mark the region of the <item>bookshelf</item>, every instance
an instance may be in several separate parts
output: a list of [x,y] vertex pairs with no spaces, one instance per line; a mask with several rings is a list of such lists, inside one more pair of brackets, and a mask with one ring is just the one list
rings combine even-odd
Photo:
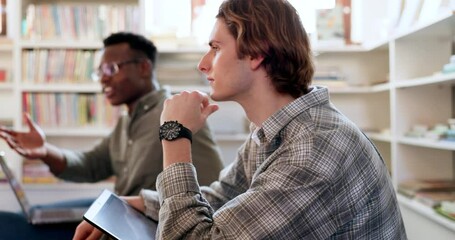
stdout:
[[[10,64],[14,76],[9,83],[0,84],[0,100],[16,103],[8,106],[7,115],[0,115],[0,121],[19,130],[24,130],[22,111],[32,112],[32,117],[43,129],[49,142],[59,147],[80,150],[89,149],[111,131],[119,112],[112,108],[98,110],[93,118],[102,120],[94,122],[86,121],[92,117],[73,115],[79,112],[80,107],[70,106],[56,109],[55,102],[78,102],[77,106],[111,106],[102,103],[101,88],[99,84],[90,80],[90,74],[100,54],[98,50],[102,47],[102,39],[110,33],[124,29],[135,32],[143,33],[144,0],[66,0],[62,1],[44,0],[20,0],[11,2],[10,21],[16,23],[12,36],[16,40],[9,45],[0,45],[0,55],[9,55],[3,59],[12,59]],[[209,88],[195,66],[207,48],[203,47],[168,48],[158,46],[159,53],[158,79],[162,85],[169,85],[174,92],[185,90],[199,90],[208,92]],[[246,137],[244,115],[231,113],[241,108],[228,102],[216,115],[211,125],[221,149],[224,159],[233,160],[237,149]],[[68,198],[71,190],[76,190],[80,196],[97,196],[101,188],[112,187],[112,183],[88,185],[60,182],[56,184],[25,184],[25,189],[34,192],[43,191],[50,194],[37,202],[55,201],[61,198],[53,195],[58,194],[57,188],[65,192],[63,198]],[[7,149],[8,162],[20,180],[23,173],[23,159],[17,154],[9,150],[5,143],[0,149]],[[0,201],[0,210],[17,209],[11,205],[14,201]],[[8,187],[0,183],[0,191],[9,197],[13,197]],[[91,26],[98,31],[80,26],[73,26],[77,19],[83,19],[85,23],[80,25]],[[29,14],[40,16],[32,21]],[[26,24],[21,31],[19,23]],[[109,22],[104,18],[110,15]],[[72,121],[61,121],[65,118]],[[50,11],[53,17],[48,17]],[[174,79],[184,80],[179,82]]]
[[[102,47],[102,39],[112,32],[123,30],[143,33],[143,0],[66,0],[62,1],[44,0],[18,0],[8,1],[9,7],[8,22],[14,23],[11,34],[14,41],[10,46],[0,46],[0,55],[9,54],[11,61],[13,77],[10,83],[0,85],[0,91],[9,93],[3,102],[13,102],[17,104],[8,104],[7,116],[0,115],[1,122],[7,122],[15,129],[24,130],[22,111],[30,112],[35,121],[42,126],[49,142],[63,148],[84,150],[90,148],[110,132],[120,111],[105,103],[99,84],[91,81],[90,75],[100,54],[98,50]],[[30,193],[33,204],[51,202],[74,198],[75,191],[79,197],[96,197],[102,189],[114,187],[112,182],[93,184],[74,184],[65,182],[56,184],[25,184],[25,189]],[[7,149],[8,162],[19,179],[22,179],[22,158],[1,144],[2,149]],[[6,184],[1,184],[2,197],[0,210],[19,210],[13,201],[2,201],[14,197]],[[2,102],[5,94],[0,94]],[[61,107],[56,107],[58,101]],[[92,109],[90,114],[86,109]]]
[[[402,181],[422,179],[455,179],[455,142],[425,138],[410,137],[406,135],[417,124],[433,127],[437,124],[447,124],[448,119],[455,118],[455,73],[441,73],[443,66],[449,62],[449,58],[455,51],[453,43],[455,36],[455,18],[453,10],[448,10],[424,21],[419,21],[407,28],[398,29],[387,38],[347,47],[316,47],[315,51],[316,65],[337,66],[348,83],[346,87],[329,86],[332,102],[364,131],[376,145],[383,156],[389,168],[395,188]],[[417,201],[398,194],[398,198],[409,239],[455,239],[455,222],[442,216],[431,208]]]
[[[391,49],[391,56],[394,68],[391,75],[394,81],[392,92],[393,99],[391,107],[395,113],[393,117],[395,138],[394,143],[395,150],[392,157],[396,160],[395,164],[396,170],[394,176],[396,183],[410,179],[454,179],[455,170],[454,159],[455,143],[441,140],[433,140],[426,138],[412,138],[404,135],[415,125],[420,124],[430,126],[447,123],[448,119],[454,117],[454,92],[455,74],[440,74],[443,65],[447,63],[454,50],[452,44],[455,34],[455,18],[452,11],[440,15],[432,21],[419,24],[403,32],[397,34],[390,43]],[[401,196],[399,200],[401,204],[406,226],[409,230],[408,237],[414,239],[424,239],[429,236],[439,239],[453,239],[455,235],[455,222],[446,219],[434,213],[433,209],[420,205]],[[431,223],[426,227],[422,228],[421,223],[426,221]]]

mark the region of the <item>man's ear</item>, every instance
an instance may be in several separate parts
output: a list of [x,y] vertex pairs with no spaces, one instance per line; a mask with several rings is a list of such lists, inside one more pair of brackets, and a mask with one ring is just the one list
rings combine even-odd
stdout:
[[153,70],[153,63],[149,60],[145,61],[141,61],[140,67],[141,71],[141,73],[146,74],[150,74]]
[[260,56],[254,57],[250,57],[250,66],[252,70],[257,70],[261,65],[264,59],[264,58],[261,54]]

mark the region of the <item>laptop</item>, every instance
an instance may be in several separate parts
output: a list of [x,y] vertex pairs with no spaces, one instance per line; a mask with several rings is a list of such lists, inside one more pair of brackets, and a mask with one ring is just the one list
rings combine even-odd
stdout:
[[4,152],[0,151],[0,164],[5,175],[17,199],[25,217],[27,218],[28,222],[34,225],[47,224],[65,223],[72,222],[79,222],[83,220],[83,214],[87,211],[88,207],[72,207],[38,208],[34,208],[30,205],[26,195],[20,183],[16,178],[6,163],[5,156]]

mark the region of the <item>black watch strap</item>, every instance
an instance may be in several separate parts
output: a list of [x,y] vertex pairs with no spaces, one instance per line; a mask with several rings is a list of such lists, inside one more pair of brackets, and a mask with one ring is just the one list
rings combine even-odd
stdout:
[[163,140],[172,141],[183,137],[189,139],[191,143],[192,141],[192,132],[177,121],[166,121],[160,126],[159,133],[159,137],[161,141]]

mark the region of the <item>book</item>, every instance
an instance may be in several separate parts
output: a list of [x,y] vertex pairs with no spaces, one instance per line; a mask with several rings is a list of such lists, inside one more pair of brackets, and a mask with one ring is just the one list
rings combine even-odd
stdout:
[[3,83],[8,81],[8,71],[5,69],[1,69],[0,67],[0,83]]
[[415,195],[415,200],[416,200],[428,206],[433,208],[438,206],[444,201],[455,201],[455,191],[423,191],[421,192],[417,192]]
[[22,177],[22,182],[25,183],[56,183],[61,181],[57,178],[50,172],[49,168],[46,164],[39,160],[24,160],[23,165],[22,172],[23,170]]
[[448,63],[443,66],[442,73],[446,74],[453,73],[455,72],[455,63],[453,62],[449,63]]
[[325,9],[317,10],[317,18],[316,22],[318,45],[344,45],[345,41],[345,31],[343,21],[343,6],[338,4],[332,9]]
[[0,36],[6,36],[7,34],[7,29],[8,23],[7,25],[8,18],[7,13],[8,15],[7,6],[7,0],[1,0],[0,3]]
[[451,220],[455,221],[455,212],[454,210],[455,206],[455,202],[443,201],[440,206],[435,207],[435,211],[441,215]]
[[401,194],[410,198],[414,198],[417,193],[426,192],[430,192],[455,191],[455,180],[409,180],[401,182],[398,186],[398,192]]
[[313,77],[312,85],[327,86],[325,87],[333,88],[348,87],[348,83],[347,82],[343,76],[343,74],[339,68],[335,66],[326,66],[320,65],[318,66],[317,66],[315,70],[316,70]]

